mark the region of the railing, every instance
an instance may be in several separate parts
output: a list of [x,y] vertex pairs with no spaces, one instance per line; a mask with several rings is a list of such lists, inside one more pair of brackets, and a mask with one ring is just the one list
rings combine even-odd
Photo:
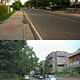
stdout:
[[79,64],[79,61],[75,61],[77,62],[70,63],[70,66],[77,64]]

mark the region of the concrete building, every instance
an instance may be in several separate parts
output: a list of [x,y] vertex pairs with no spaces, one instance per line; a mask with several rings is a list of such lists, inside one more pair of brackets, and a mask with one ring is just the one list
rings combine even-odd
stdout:
[[68,64],[68,57],[66,57],[70,54],[69,53],[62,51],[58,51],[54,52],[51,52],[46,58],[48,59],[49,63],[49,73],[53,73],[57,70],[55,69],[58,69],[58,71],[62,72],[63,68],[67,66]]
[[68,56],[69,60],[69,66],[74,69],[78,71],[80,75],[80,49],[77,50],[77,51]]

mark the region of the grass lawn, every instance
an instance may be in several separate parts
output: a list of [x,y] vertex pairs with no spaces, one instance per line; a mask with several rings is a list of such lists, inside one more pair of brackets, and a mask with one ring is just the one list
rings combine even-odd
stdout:
[[9,18],[15,11],[11,12],[8,14],[4,16],[2,16],[0,17],[0,21],[3,21]]
[[25,80],[24,77],[16,77],[18,78],[6,79],[7,80]]

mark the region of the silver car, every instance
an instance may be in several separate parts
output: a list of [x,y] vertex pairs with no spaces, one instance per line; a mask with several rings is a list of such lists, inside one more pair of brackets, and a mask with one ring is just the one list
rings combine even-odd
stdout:
[[46,80],[56,80],[56,77],[53,75],[48,75],[48,77],[46,77]]
[[30,79],[28,75],[24,75],[25,79],[29,79],[28,80]]

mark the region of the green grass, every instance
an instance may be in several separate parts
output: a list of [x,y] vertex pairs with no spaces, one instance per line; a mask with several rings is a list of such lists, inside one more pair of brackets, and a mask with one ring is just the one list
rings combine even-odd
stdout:
[[26,18],[24,14],[24,11],[23,13],[23,21],[22,21],[25,25],[27,23]]
[[18,78],[6,79],[9,80],[25,80],[24,77],[16,77]]
[[15,11],[11,12],[8,14],[4,16],[2,16],[0,17],[0,21],[3,21],[8,19]]

